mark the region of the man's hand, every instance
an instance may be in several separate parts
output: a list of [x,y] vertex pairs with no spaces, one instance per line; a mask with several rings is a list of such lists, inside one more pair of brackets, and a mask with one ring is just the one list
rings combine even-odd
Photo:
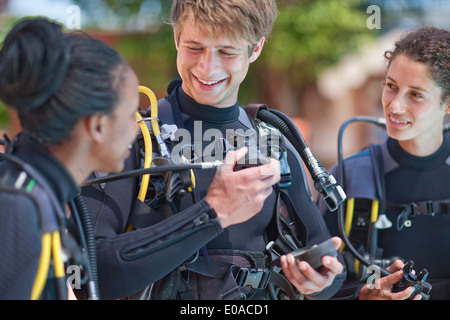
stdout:
[[[400,292],[395,293],[391,292],[391,287],[402,279],[403,275],[402,269],[405,264],[399,259],[397,259],[386,269],[393,274],[375,280],[375,283],[369,287],[368,285],[363,286],[360,291],[358,297],[359,300],[404,300],[411,296],[414,291],[414,287],[409,287],[404,290]],[[419,294],[412,299],[415,300],[421,300],[421,295]]]
[[268,164],[247,168],[238,171],[234,171],[234,167],[237,161],[245,156],[248,151],[245,147],[235,151],[229,151],[226,156],[223,164],[218,170],[209,188],[208,193],[205,198],[206,200],[216,212],[223,228],[246,221],[254,216],[262,209],[264,202],[273,190],[273,185],[279,182],[280,178],[280,170],[278,161],[271,158]]
[[[313,269],[306,261],[301,261],[297,263],[291,254],[286,255],[281,257],[280,260],[283,271],[290,282],[296,287],[299,292],[306,295],[321,291],[325,288],[331,285],[336,275],[342,273],[344,269],[341,263],[337,259],[337,257],[325,256],[322,259],[322,267],[318,270]],[[341,239],[337,237],[333,237],[332,240],[337,250],[341,244]]]

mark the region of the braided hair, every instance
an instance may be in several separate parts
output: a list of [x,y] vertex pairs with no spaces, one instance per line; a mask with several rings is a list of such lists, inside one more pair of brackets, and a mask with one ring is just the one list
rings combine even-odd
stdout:
[[118,82],[116,78],[120,77],[120,73],[114,71],[126,63],[117,52],[104,43],[80,32],[64,35],[61,25],[42,18],[20,20],[10,31],[4,40],[0,53],[0,98],[7,106],[16,109],[23,130],[37,138],[45,145],[51,145],[68,138],[75,125],[80,118],[98,113],[110,114],[113,110],[118,99]]

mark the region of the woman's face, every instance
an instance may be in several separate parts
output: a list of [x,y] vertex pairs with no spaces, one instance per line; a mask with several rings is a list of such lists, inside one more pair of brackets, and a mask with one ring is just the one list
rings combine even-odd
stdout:
[[450,113],[450,106],[441,100],[442,89],[429,77],[428,65],[416,61],[403,54],[398,54],[391,63],[387,73],[382,96],[382,103],[389,136],[397,140],[405,151],[417,156],[425,156],[433,153],[441,146],[443,139],[443,119],[446,113]]
[[136,138],[138,126],[136,120],[136,113],[139,103],[139,93],[138,89],[139,83],[137,77],[131,68],[126,67],[123,71],[124,75],[120,76],[124,80],[118,85],[119,91],[118,101],[112,114],[108,116],[107,130],[108,130],[107,138],[103,144],[105,148],[100,164],[102,168],[96,169],[107,172],[118,172],[123,169],[125,160],[130,154],[130,146]]

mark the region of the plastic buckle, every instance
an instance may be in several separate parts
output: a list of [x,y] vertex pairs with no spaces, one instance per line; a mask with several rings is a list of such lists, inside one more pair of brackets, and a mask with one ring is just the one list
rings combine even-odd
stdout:
[[434,216],[436,213],[434,206],[432,201],[427,201],[423,203],[414,203],[412,204],[412,208],[413,216],[417,214],[429,215]]
[[236,277],[236,282],[239,287],[249,286],[255,289],[264,289],[267,285],[269,281],[270,277],[270,269],[254,268],[250,269],[246,268],[240,268]]

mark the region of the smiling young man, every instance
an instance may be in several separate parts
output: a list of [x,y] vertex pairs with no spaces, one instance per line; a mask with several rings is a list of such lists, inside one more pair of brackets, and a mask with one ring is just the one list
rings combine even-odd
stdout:
[[186,21],[183,25],[183,30],[176,35],[176,47],[178,52],[177,67],[180,75],[183,80],[182,86],[182,90],[193,99],[200,104],[208,105],[219,108],[230,107],[236,103],[238,96],[239,86],[245,78],[249,69],[249,65],[257,59],[261,52],[265,41],[264,36],[254,45],[244,43],[234,42],[217,34],[217,38],[210,38],[208,32],[201,28],[192,21]]
[[[171,19],[177,52],[177,68],[182,81],[172,83],[168,100],[173,113],[181,114],[182,121],[176,124],[192,132],[200,128],[204,132],[209,129],[216,129],[225,136],[227,130],[249,130],[245,114],[238,105],[239,87],[244,80],[251,64],[257,60],[261,53],[265,42],[271,31],[277,12],[275,1],[271,0],[256,1],[240,0],[228,0],[217,2],[189,0],[173,1]],[[257,253],[263,255],[267,244],[268,231],[273,221],[276,193],[272,190],[258,214],[248,221],[228,227],[221,234],[206,245],[206,252],[225,261],[232,261],[243,252],[250,255]],[[335,258],[330,258],[322,275],[307,265],[302,265],[302,272],[292,258],[282,257],[282,264],[292,283],[301,293],[324,298],[329,295],[324,289],[332,284],[336,275],[342,272],[342,266]],[[327,232],[322,232],[319,226],[323,226],[321,219],[314,215],[316,209],[310,198],[300,165],[293,155],[290,161],[295,182],[290,191],[296,194],[298,200],[295,204],[313,238],[322,239],[328,238]],[[213,279],[208,275],[191,271],[186,277],[194,297],[202,299],[215,299],[224,297],[225,293],[219,290],[227,285],[224,279]],[[197,172],[197,183],[201,193],[205,193],[212,180],[214,172]],[[218,200],[209,197],[209,192],[205,198],[215,209],[231,205],[225,192]],[[339,279],[331,289],[335,291],[339,284]],[[254,177],[258,177],[258,172],[250,172]],[[163,103],[160,107],[164,109],[168,105]],[[205,147],[211,141],[203,141]],[[251,188],[251,184],[247,184],[244,189]],[[304,209],[313,214],[303,213]],[[337,245],[340,239],[335,239]]]
[[[131,188],[110,184],[105,191],[107,198],[116,201],[102,207],[101,201],[94,204],[88,196],[96,224],[98,242],[100,290],[109,297],[126,296],[143,289],[139,298],[162,299],[268,299],[277,297],[280,284],[289,286],[287,295],[291,298],[305,297],[313,299],[325,299],[337,291],[345,276],[342,265],[336,257],[325,257],[320,272],[314,269],[306,262],[296,263],[292,255],[283,256],[280,263],[286,275],[276,274],[271,276],[268,284],[264,281],[255,281],[251,287],[245,279],[247,274],[261,279],[273,271],[267,268],[271,258],[266,249],[267,244],[278,237],[275,217],[279,217],[279,193],[276,186],[280,179],[279,160],[272,159],[266,164],[234,171],[234,164],[250,150],[243,148],[226,153],[225,164],[216,170],[195,170],[195,187],[193,193],[174,200],[170,205],[173,214],[165,215],[165,219],[155,224],[139,227],[124,234],[129,215],[123,196]],[[178,129],[174,134],[188,132],[181,142],[193,151],[192,159],[204,160],[212,143],[221,142],[232,132],[247,132],[254,128],[246,113],[238,104],[239,88],[246,76],[250,65],[259,57],[277,15],[275,0],[173,0],[171,18],[177,52],[177,68],[181,78],[172,82],[168,88],[168,96],[158,101],[158,117],[163,124],[175,124]],[[293,206],[307,231],[299,235],[302,245],[309,246],[331,238],[310,194],[299,155],[291,147],[287,152],[287,160],[291,169],[292,182],[287,191],[291,196]],[[163,211],[168,205],[160,205],[148,210],[148,215]],[[184,231],[174,235],[166,232],[178,224]],[[120,214],[113,208],[115,204],[122,207]],[[334,238],[337,248],[341,239]],[[195,227],[183,228],[194,223]]]

